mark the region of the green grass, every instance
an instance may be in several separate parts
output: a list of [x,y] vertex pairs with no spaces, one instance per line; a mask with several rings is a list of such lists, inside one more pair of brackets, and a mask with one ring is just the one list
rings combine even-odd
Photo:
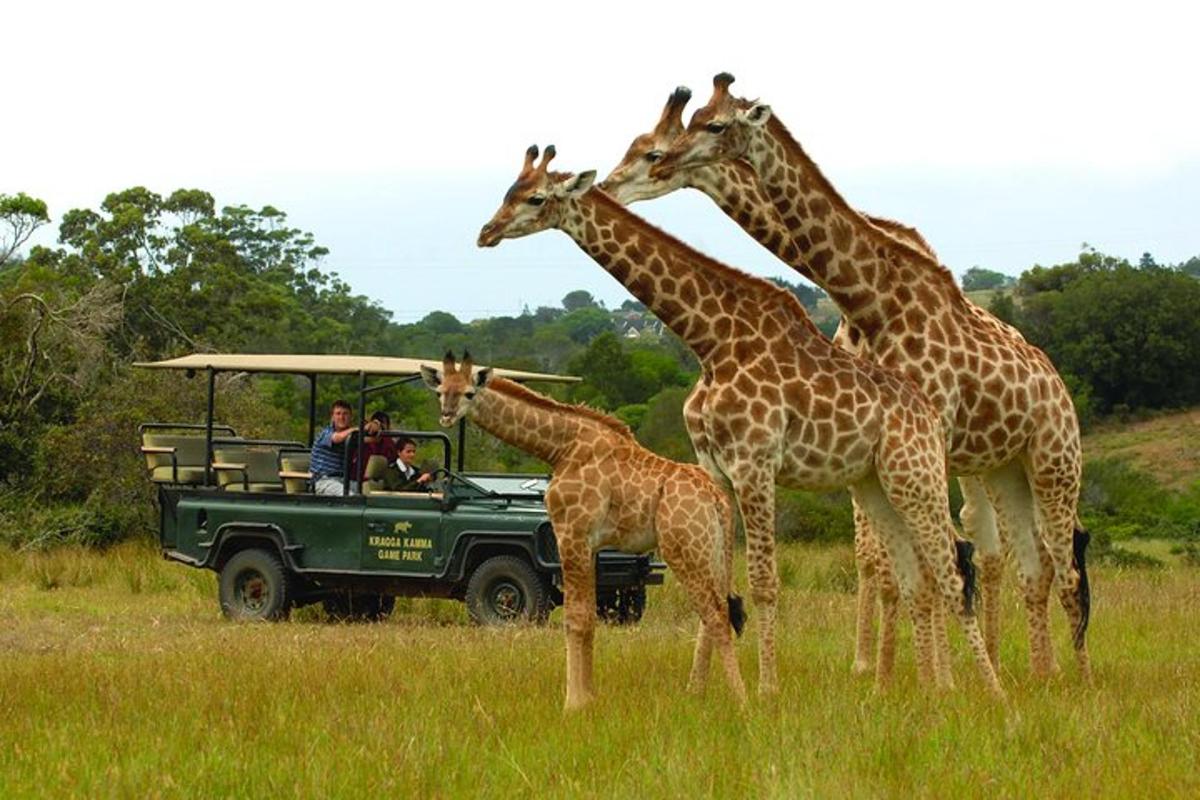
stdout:
[[[1092,638],[1096,686],[1080,686],[1068,657],[1062,613],[1054,615],[1063,674],[1042,685],[1027,676],[1023,618],[1015,589],[1006,591],[1002,679],[1011,696],[1004,706],[987,700],[955,635],[957,691],[941,697],[922,693],[915,686],[910,647],[902,646],[897,687],[881,697],[849,672],[853,625],[852,560],[848,547],[785,546],[781,553],[780,698],[737,711],[716,670],[706,699],[683,695],[695,625],[676,584],[653,589],[646,618],[639,627],[599,629],[596,646],[597,703],[578,715],[563,716],[564,646],[560,627],[485,630],[468,627],[457,603],[405,601],[391,621],[376,625],[329,624],[308,609],[288,624],[234,625],[219,618],[213,576],[164,562],[144,546],[125,545],[102,555],[74,549],[32,555],[0,551],[0,796],[258,797],[393,796],[403,797],[588,796],[675,797],[988,796],[1196,796],[1200,791],[1200,666],[1195,569],[1097,570]],[[737,648],[748,684],[756,685],[753,608],[750,629]]]

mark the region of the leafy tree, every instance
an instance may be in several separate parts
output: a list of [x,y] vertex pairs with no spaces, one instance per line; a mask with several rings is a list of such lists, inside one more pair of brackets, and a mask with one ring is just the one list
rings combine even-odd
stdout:
[[562,302],[563,308],[568,312],[576,311],[580,309],[597,307],[597,304],[593,296],[588,292],[584,290],[574,290],[563,297]]
[[36,229],[49,221],[47,207],[44,201],[29,196],[22,192],[15,195],[0,194],[0,268],[4,267],[9,260],[28,239]]
[[581,344],[586,344],[604,332],[611,332],[613,327],[612,319],[608,312],[596,307],[583,307],[567,313],[560,322],[572,340]]
[[1200,256],[1194,256],[1177,266],[1177,270],[1184,274],[1194,277],[1200,278]]
[[796,296],[805,307],[811,310],[816,308],[820,299],[826,296],[825,292],[818,287],[797,283],[792,283],[782,278],[774,277],[769,279],[776,285],[789,291]]
[[999,272],[974,266],[962,274],[962,288],[967,291],[985,290],[994,289],[1009,285],[1013,282],[1012,278]]
[[1023,332],[1036,344],[1043,348],[1062,372],[1071,374],[1090,386],[1096,409],[1103,412],[1118,406],[1158,408],[1183,405],[1200,400],[1200,372],[1194,367],[1200,360],[1200,284],[1186,275],[1158,267],[1138,269],[1124,263],[1112,268],[1086,270],[1056,291],[1044,291],[1026,299],[1018,317]]

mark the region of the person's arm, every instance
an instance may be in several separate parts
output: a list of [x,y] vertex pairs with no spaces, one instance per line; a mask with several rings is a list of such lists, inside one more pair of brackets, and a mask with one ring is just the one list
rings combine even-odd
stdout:
[[357,431],[357,427],[352,426],[342,430],[333,432],[330,438],[333,443],[339,443],[343,442]]

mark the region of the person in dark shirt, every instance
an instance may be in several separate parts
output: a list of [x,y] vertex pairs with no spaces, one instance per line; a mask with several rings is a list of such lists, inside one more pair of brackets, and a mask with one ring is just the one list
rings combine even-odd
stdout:
[[[386,412],[378,411],[373,414],[364,428],[364,441],[363,464],[361,469],[352,470],[351,474],[357,476],[360,481],[366,480],[366,469],[372,455],[380,455],[384,457],[389,468],[394,468],[397,462],[398,452],[396,438],[382,435],[391,428],[390,416]],[[357,448],[353,448],[351,454],[352,461],[357,463]]]

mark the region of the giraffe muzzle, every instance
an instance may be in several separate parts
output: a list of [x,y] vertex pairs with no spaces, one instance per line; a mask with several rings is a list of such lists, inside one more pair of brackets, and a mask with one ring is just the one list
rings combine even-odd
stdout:
[[477,246],[482,247],[493,247],[497,245],[501,238],[498,228],[493,223],[487,223],[481,229],[477,239]]

